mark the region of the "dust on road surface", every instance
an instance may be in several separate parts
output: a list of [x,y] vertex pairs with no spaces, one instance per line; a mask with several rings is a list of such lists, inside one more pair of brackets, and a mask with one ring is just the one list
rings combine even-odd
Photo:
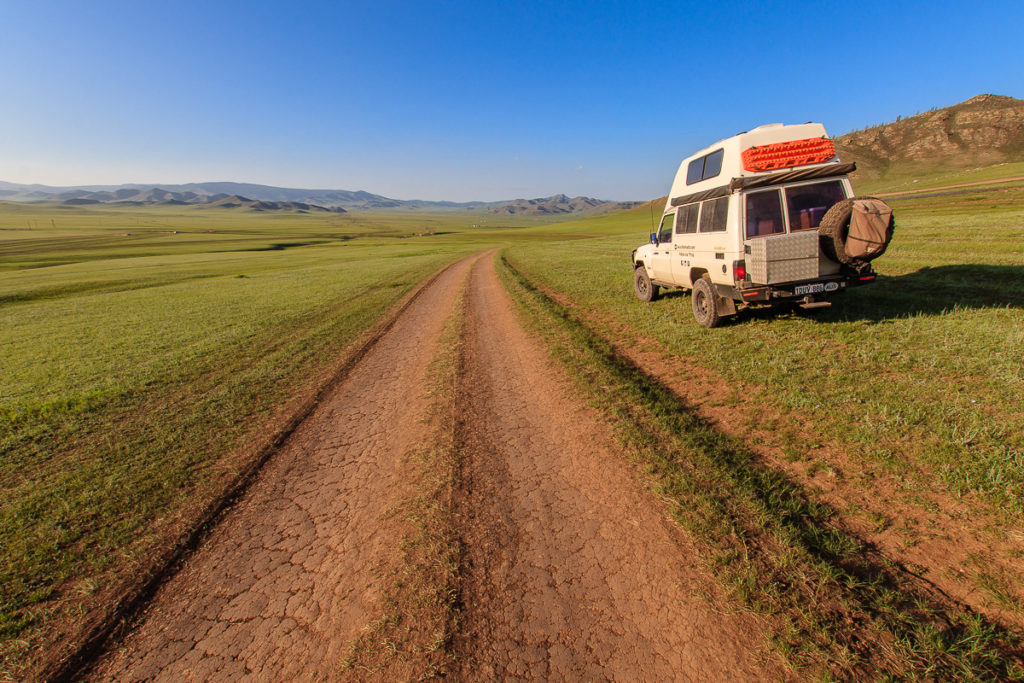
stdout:
[[[270,461],[258,479],[175,576],[160,588],[137,629],[95,666],[91,677],[102,680],[358,680],[367,674],[344,667],[353,644],[382,614],[383,577],[400,562],[401,520],[390,513],[410,493],[407,456],[427,435],[427,373],[446,322],[465,285],[465,356],[457,401],[457,430],[463,474],[454,505],[463,547],[460,629],[454,640],[460,680],[489,680],[494,678],[620,680],[750,679],[777,676],[783,669],[765,649],[765,637],[757,619],[723,606],[712,578],[701,568],[686,541],[611,442],[596,413],[582,405],[538,342],[520,327],[489,255],[456,262],[429,285]],[[417,671],[413,661],[389,673],[403,678]]]

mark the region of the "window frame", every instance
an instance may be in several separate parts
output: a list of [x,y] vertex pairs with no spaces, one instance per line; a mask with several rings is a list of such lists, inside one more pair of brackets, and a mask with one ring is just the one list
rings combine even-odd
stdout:
[[[721,173],[724,160],[724,147],[708,153],[690,162],[687,166],[687,170],[686,185],[688,186],[709,179],[719,176]],[[707,162],[710,158],[716,156],[717,167],[714,173],[709,173]],[[694,170],[700,169],[699,177],[695,177]]]
[[838,201],[843,201],[851,196],[846,182],[841,178],[836,178],[830,179],[826,178],[790,184],[781,186],[785,193],[783,205],[786,228],[786,234],[790,234],[794,232],[800,232],[812,230],[816,230],[818,227],[810,228],[800,228],[793,231],[789,208],[789,190],[797,188],[833,182],[838,182],[843,197]]
[[[657,233],[659,243],[671,243],[678,211],[674,209],[672,212],[664,214]],[[661,239],[667,222],[668,226],[668,239]]]
[[[699,202],[695,202],[677,207],[676,213],[677,217],[675,228],[675,234],[685,234],[689,235],[698,233],[699,228]],[[698,214],[693,220],[693,230],[689,230],[681,229],[681,222],[685,213],[688,220],[693,208],[697,208]]]
[[[786,204],[782,192],[785,186],[777,186],[743,193],[743,217],[742,228],[744,240],[757,239],[777,235],[788,234],[788,213],[786,209]],[[780,219],[782,222],[783,231],[760,235],[748,235],[748,201],[751,196],[761,194],[766,194],[770,192],[774,192],[780,205]]]
[[[788,194],[788,189],[795,188],[827,182],[831,182],[832,179],[814,179],[790,184],[774,186],[741,192],[742,199],[742,229],[745,240],[784,234],[788,234],[813,230],[814,228],[791,230]],[[759,235],[752,237],[746,236],[747,222],[747,204],[746,200],[750,195],[771,191],[780,192],[780,199],[782,203],[782,216],[784,223],[785,231],[768,235]],[[851,188],[847,180],[843,178],[835,178],[839,183],[845,200],[853,196]]]
[[[700,234],[711,234],[724,232],[728,232],[729,196],[704,200],[701,204],[700,217],[698,222],[697,231]],[[716,229],[704,230],[705,210],[705,206],[709,204],[716,204],[715,217],[717,220],[718,206],[724,206],[724,217],[721,221],[721,227]]]

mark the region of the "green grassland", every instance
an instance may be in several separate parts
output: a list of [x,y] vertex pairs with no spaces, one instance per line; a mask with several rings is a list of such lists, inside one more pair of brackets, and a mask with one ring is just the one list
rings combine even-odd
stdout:
[[151,558],[188,532],[188,524],[253,458],[250,445],[263,443],[290,403],[310,395],[323,375],[374,322],[437,269],[522,225],[541,224],[543,220],[450,214],[341,215],[261,214],[190,207],[115,207],[0,204],[0,487],[0,679],[36,660],[54,638],[65,637],[79,619],[106,601],[121,579],[149,571]]
[[[811,315],[746,312],[720,329],[704,330],[691,319],[688,296],[673,293],[644,305],[632,295],[629,254],[655,228],[663,203],[575,221],[464,212],[344,214],[261,213],[187,206],[76,206],[0,203],[0,487],[0,678],[17,676],[71,634],[83,619],[115,598],[111,587],[152,570],[152,559],[183,538],[191,523],[253,457],[250,446],[264,442],[296,402],[308,397],[368,329],[429,275],[461,256],[490,246],[505,245],[511,289],[536,287],[563,295],[593,334],[609,336],[613,324],[668,354],[694,361],[729,381],[757,386],[773,410],[847,445],[852,456],[901,474],[908,492],[938,490],[976,503],[1018,526],[1023,518],[1024,446],[1020,397],[1024,377],[1024,210],[1019,183],[959,195],[892,199],[897,215],[896,241],[877,263],[878,282],[846,293],[834,308]],[[813,533],[816,509],[798,505],[786,513],[772,507],[757,514],[779,522],[778,535]],[[1007,164],[1000,170],[922,179],[913,189],[1017,175]],[[658,393],[631,380],[619,396],[628,408]],[[693,430],[700,442],[699,424],[653,421],[656,430]],[[745,471],[728,475],[776,485],[775,475]],[[778,521],[803,515],[812,522],[796,531]],[[857,544],[825,539],[848,554]],[[904,190],[891,184],[857,190]],[[815,444],[793,443],[795,453]]]
[[1024,176],[1024,162],[1009,162],[996,165],[973,168],[952,168],[943,170],[921,165],[903,165],[891,170],[882,177],[860,176],[859,171],[851,177],[858,194],[869,195],[880,193],[915,192],[928,189],[971,183],[979,183],[986,182],[999,183],[1007,178]]
[[[959,501],[995,520],[1004,551],[1019,559],[1022,548],[1009,532],[1024,523],[1024,403],[1024,209],[1020,188],[949,200],[947,196],[896,200],[897,236],[884,257],[875,262],[878,282],[845,293],[832,308],[812,313],[745,311],[721,328],[706,330],[693,322],[688,295],[671,291],[649,305],[637,301],[631,289],[629,254],[656,225],[662,204],[562,225],[563,229],[599,236],[588,240],[515,245],[505,250],[509,284],[541,332],[596,404],[614,417],[622,442],[635,451],[680,521],[704,541],[718,573],[754,608],[785,617],[776,645],[797,665],[823,659],[834,675],[887,671],[897,676],[974,678],[1023,674],[1019,664],[996,653],[1020,648],[1020,638],[959,613],[948,614],[904,586],[885,560],[872,559],[860,541],[839,531],[831,521],[838,512],[818,503],[808,491],[760,464],[746,445],[732,441],[689,414],[684,402],[622,360],[607,341],[653,350],[710,369],[727,385],[752,389],[767,418],[759,427],[785,434],[788,456],[798,460],[827,442],[840,445],[854,464],[847,473],[869,490],[879,473],[893,474],[900,485],[892,504],[933,505],[931,493]],[[1012,612],[1024,609],[1011,582],[984,586],[977,588]],[[880,654],[848,639],[850,620],[860,624],[861,638],[897,639]],[[818,601],[832,607],[816,611]]]
[[[1002,509],[1024,517],[1024,501],[1018,493],[1024,481],[1024,435],[1019,428],[1024,414],[1019,398],[1024,390],[1024,213],[1024,206],[1013,200],[978,202],[982,205],[935,206],[939,199],[893,202],[898,218],[896,238],[884,257],[875,262],[878,282],[846,293],[831,309],[813,315],[742,313],[727,326],[708,332],[693,323],[688,296],[672,293],[647,306],[636,301],[630,286],[629,254],[650,230],[649,210],[635,209],[617,224],[625,234],[580,241],[513,246],[507,252],[510,262],[532,279],[606,319],[625,323],[639,335],[657,341],[665,350],[713,369],[725,379],[763,386],[765,399],[853,445],[863,456],[907,463],[923,463],[955,493],[981,493]],[[586,233],[609,230],[613,216],[565,224]]]

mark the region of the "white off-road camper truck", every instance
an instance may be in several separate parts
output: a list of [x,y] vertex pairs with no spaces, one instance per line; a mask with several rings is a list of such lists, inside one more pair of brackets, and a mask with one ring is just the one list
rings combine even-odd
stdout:
[[854,163],[841,163],[821,123],[794,125],[771,124],[725,139],[684,160],[675,176],[658,231],[632,254],[635,293],[641,300],[652,301],[662,287],[692,290],[692,307],[696,320],[705,327],[716,327],[722,318],[747,307],[786,303],[811,308],[830,306],[829,295],[876,279],[869,261],[882,254],[890,241],[894,225],[890,208],[872,197],[854,197],[848,174],[856,169]]

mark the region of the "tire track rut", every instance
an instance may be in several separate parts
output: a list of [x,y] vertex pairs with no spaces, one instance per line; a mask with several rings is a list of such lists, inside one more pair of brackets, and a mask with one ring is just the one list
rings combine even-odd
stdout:
[[457,508],[465,536],[463,631],[457,641],[464,679],[660,680],[757,679],[780,674],[780,668],[760,650],[765,638],[754,617],[724,613],[715,607],[713,578],[699,568],[684,539],[670,529],[663,509],[640,485],[634,472],[617,454],[595,412],[582,405],[537,340],[525,333],[514,317],[510,297],[497,278],[493,259],[482,259],[473,270],[468,298],[466,356],[461,388],[462,501]]

